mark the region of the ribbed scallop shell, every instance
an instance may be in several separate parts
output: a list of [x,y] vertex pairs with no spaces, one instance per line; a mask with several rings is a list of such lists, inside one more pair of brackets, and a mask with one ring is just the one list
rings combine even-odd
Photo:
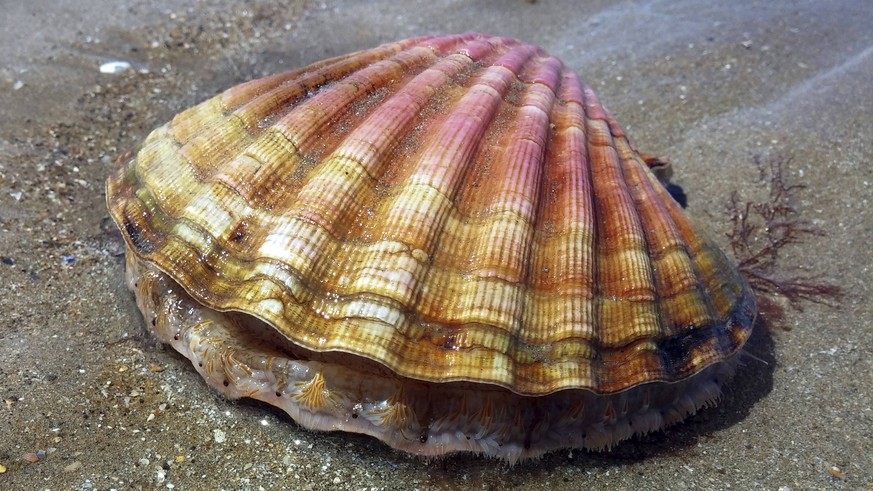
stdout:
[[[108,178],[107,197],[111,213],[127,239],[130,271],[148,320],[192,345],[175,347],[194,359],[190,326],[227,324],[251,332],[254,321],[211,311],[238,311],[265,321],[282,336],[260,335],[261,368],[280,359],[323,362],[303,382],[318,385],[307,408],[330,423],[300,414],[300,395],[288,413],[308,426],[366,432],[406,450],[428,453],[467,449],[516,458],[563,446],[598,447],[679,419],[717,395],[720,377],[750,334],[755,304],[743,279],[716,246],[699,236],[588,86],[558,60],[538,48],[511,39],[469,34],[408,39],[240,85],[180,114],[148,137],[138,154]],[[493,441],[471,447],[469,430],[449,427],[435,444],[440,411],[456,411],[450,419],[461,420],[476,406],[480,420],[516,427],[517,436],[497,435],[498,450]],[[244,361],[213,357],[204,371],[226,373],[222,384],[230,394],[281,398],[291,384],[275,373],[264,388],[235,392],[247,375],[227,376]],[[400,428],[357,428],[358,409],[379,398],[389,407],[406,397]],[[590,442],[585,425],[632,422],[660,397],[658,409],[681,412]],[[184,328],[161,291],[175,288],[174,302],[189,295],[211,313]],[[578,435],[535,438],[545,410],[560,410],[560,424],[539,433],[577,431]],[[529,405],[520,412],[481,417],[491,403]],[[463,400],[464,409],[435,402],[410,402],[411,395]],[[330,381],[331,369],[362,378],[358,383]],[[394,386],[377,398],[361,386],[384,383]],[[474,400],[484,390],[494,401]],[[599,404],[598,414],[577,415]]]

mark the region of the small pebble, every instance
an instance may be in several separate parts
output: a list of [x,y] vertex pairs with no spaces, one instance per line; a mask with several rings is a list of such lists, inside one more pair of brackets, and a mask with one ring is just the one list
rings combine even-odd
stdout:
[[39,461],[39,458],[36,453],[31,452],[27,452],[29,453],[25,453],[22,457],[22,460],[29,463],[35,463]]
[[14,261],[13,258],[5,256],[0,256],[0,262],[1,262],[6,265],[14,265]]
[[7,469],[4,465],[0,464],[0,474],[5,473]]
[[214,431],[213,429],[214,439],[216,443],[223,443],[226,439],[226,433],[223,431],[219,429],[215,429]]
[[81,462],[79,461],[75,461],[70,464],[64,467],[64,471],[67,472],[72,472],[77,470],[81,468],[82,466]]
[[99,69],[100,73],[107,74],[116,74],[121,73],[131,68],[131,63],[124,61],[112,61],[100,65]]

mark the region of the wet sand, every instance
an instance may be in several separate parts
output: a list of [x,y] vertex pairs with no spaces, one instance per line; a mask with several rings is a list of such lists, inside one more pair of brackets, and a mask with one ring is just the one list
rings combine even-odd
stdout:
[[[459,2],[423,1],[398,9],[389,2],[305,2],[279,8],[262,1],[238,7],[229,2],[124,1],[89,0],[67,8],[42,0],[4,5],[0,32],[0,399],[0,489],[727,489],[868,489],[873,486],[873,305],[871,291],[873,162],[873,39],[867,2],[667,2]],[[689,214],[726,248],[730,222],[724,206],[733,191],[750,198],[764,195],[753,158],[791,158],[790,180],[808,186],[794,203],[805,218],[828,234],[781,250],[780,271],[804,270],[840,284],[848,294],[838,306],[803,303],[804,311],[790,309],[774,334],[758,331],[721,403],[668,430],[626,442],[610,452],[561,451],[511,468],[501,462],[467,455],[427,460],[402,455],[365,436],[305,432],[288,418],[255,403],[227,401],[203,383],[185,359],[150,338],[122,281],[122,244],[105,211],[103,185],[113,160],[173,114],[236,83],[384,42],[420,34],[472,30],[512,36],[538,44],[576,69],[597,92],[640,148],[673,161],[674,179],[689,193]],[[132,68],[117,74],[100,74],[101,63],[126,60]]]

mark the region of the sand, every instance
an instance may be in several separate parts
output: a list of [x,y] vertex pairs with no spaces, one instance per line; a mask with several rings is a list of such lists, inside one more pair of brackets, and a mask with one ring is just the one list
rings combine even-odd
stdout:
[[[408,2],[400,9],[388,1],[272,3],[89,0],[75,3],[32,0],[3,6],[0,29],[0,399],[0,489],[729,489],[870,489],[873,485],[873,336],[871,291],[873,169],[873,37],[869,2],[590,1]],[[178,111],[239,82],[396,39],[422,34],[470,30],[509,35],[535,43],[565,60],[591,84],[641,149],[670,159],[689,198],[689,214],[724,246],[730,225],[724,206],[733,191],[750,198],[764,195],[753,159],[791,158],[790,180],[808,186],[794,202],[801,215],[826,233],[782,250],[778,265],[783,273],[802,269],[844,287],[847,296],[837,305],[802,304],[803,311],[790,309],[771,335],[760,329],[721,403],[666,431],[628,441],[610,452],[561,451],[515,466],[466,454],[428,461],[398,453],[367,436],[305,432],[288,418],[255,403],[228,401],[207,387],[185,360],[149,337],[122,280],[122,244],[105,211],[103,185],[113,160]],[[100,73],[101,64],[125,61],[132,67],[117,74]]]

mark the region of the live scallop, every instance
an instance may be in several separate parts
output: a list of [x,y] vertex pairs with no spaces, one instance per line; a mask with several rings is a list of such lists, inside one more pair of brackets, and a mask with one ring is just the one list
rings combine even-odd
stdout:
[[604,449],[622,440],[678,422],[716,399],[753,327],[755,299],[735,267],[712,242],[699,235],[590,88],[559,60],[536,47],[506,38],[467,34],[411,38],[239,85],[180,114],[152,133],[136,154],[120,163],[107,182],[107,204],[127,243],[127,281],[152,332],[187,357],[211,385],[231,398],[251,397],[279,407],[305,428],[366,433],[407,452],[429,456],[465,450],[515,461],[562,448]]

